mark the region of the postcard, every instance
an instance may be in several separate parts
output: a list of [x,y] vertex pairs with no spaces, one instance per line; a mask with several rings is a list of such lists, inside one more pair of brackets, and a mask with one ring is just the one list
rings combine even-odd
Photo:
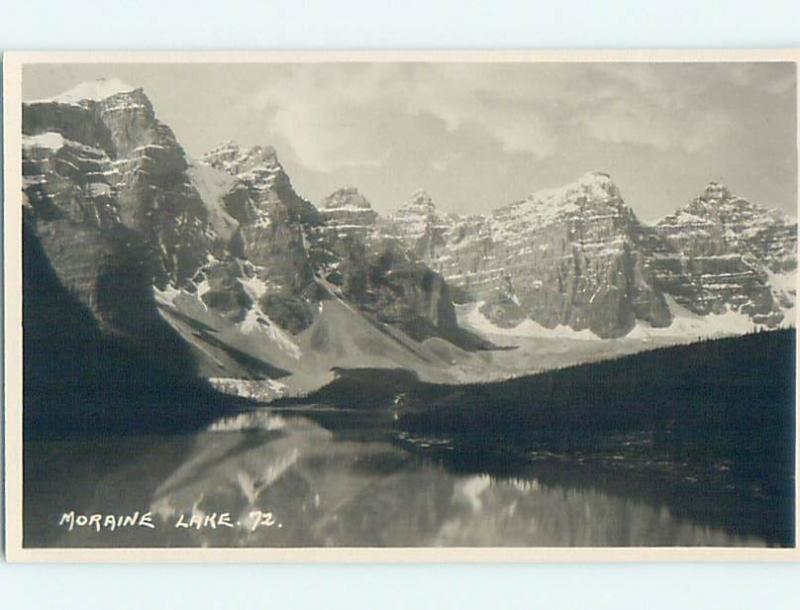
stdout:
[[5,460],[7,557],[14,561],[294,561],[305,562],[797,560],[796,344],[798,152],[797,50],[743,51],[103,53],[9,53],[4,60],[5,202]]

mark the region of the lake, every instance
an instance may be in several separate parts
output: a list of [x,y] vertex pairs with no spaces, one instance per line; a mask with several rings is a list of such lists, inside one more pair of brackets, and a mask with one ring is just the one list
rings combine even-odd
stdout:
[[[680,464],[628,458],[641,438],[634,435],[612,440],[594,454],[563,454],[545,449],[516,453],[494,445],[461,445],[456,438],[410,434],[389,409],[376,412],[349,411],[317,404],[280,409],[263,407],[223,417],[200,431],[182,434],[105,436],[62,440],[29,440],[25,446],[25,547],[203,546],[242,547],[343,546],[761,546],[783,544],[761,526],[772,501],[726,477],[726,465],[718,463],[711,478]],[[152,512],[153,527],[77,528],[70,531],[58,522],[69,510],[79,515],[117,515]],[[786,513],[775,505],[776,519]]]

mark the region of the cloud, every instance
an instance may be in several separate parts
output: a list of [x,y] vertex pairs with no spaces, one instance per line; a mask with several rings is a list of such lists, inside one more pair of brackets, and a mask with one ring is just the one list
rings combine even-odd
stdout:
[[606,106],[602,106],[596,110],[589,110],[579,119],[585,126],[592,138],[604,142],[608,142],[616,144],[638,144],[647,145],[660,149],[665,149],[671,146],[673,142],[669,132],[656,122],[651,119],[647,112],[640,107],[630,102],[620,100]]
[[506,83],[476,78],[476,71],[465,67],[404,65],[357,64],[344,66],[296,66],[278,74],[262,87],[252,103],[252,108],[266,119],[268,128],[289,142],[300,161],[307,167],[320,171],[329,171],[340,166],[375,165],[388,156],[395,143],[414,136],[409,130],[420,129],[420,119],[437,120],[446,135],[462,131],[470,131],[497,142],[505,151],[529,153],[541,157],[554,153],[557,141],[556,134],[543,117],[532,109],[497,94]]
[[721,143],[736,126],[729,107],[735,103],[737,89],[757,87],[768,94],[782,95],[794,85],[794,74],[783,65],[724,64],[349,64],[285,65],[274,69],[251,103],[250,111],[266,123],[268,130],[289,142],[302,165],[326,173],[339,167],[380,166],[393,154],[429,154],[431,166],[440,171],[448,165],[437,150],[463,146],[466,139],[489,141],[504,152],[526,154],[538,160],[562,153],[567,141],[574,146],[584,138],[603,143],[632,144],[692,153]]
[[735,133],[737,128],[736,114],[739,110],[743,93],[762,92],[768,96],[784,94],[794,86],[794,74],[786,65],[772,64],[688,64],[620,64],[603,66],[602,71],[610,89],[618,92],[608,104],[589,107],[575,114],[595,139],[611,143],[647,145],[660,150],[672,149],[689,153],[713,149]]
[[493,139],[507,152],[526,152],[540,158],[553,154],[557,147],[558,137],[553,125],[548,122],[544,112],[537,105],[544,100],[542,87],[523,80],[514,81],[503,66],[456,64],[418,68],[412,86],[404,88],[408,109],[417,114],[429,114],[443,121],[448,131],[453,132],[459,129],[470,129],[479,131],[483,136]]
[[726,111],[721,110],[711,113],[700,110],[687,110],[672,112],[670,117],[654,117],[652,110],[638,103],[620,102],[596,112],[589,111],[582,120],[590,135],[598,141],[619,144],[633,144],[649,146],[659,150],[673,149],[689,153],[710,149],[722,142],[735,129],[735,123]]

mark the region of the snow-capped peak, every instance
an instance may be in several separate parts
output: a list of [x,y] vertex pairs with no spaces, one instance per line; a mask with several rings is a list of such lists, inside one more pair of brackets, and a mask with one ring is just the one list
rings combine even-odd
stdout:
[[420,214],[427,215],[436,215],[436,207],[430,195],[425,190],[420,188],[412,192],[409,198],[400,206],[395,214],[400,215],[406,215],[411,214],[416,215]]
[[661,224],[665,221],[669,222],[682,215],[693,215],[708,221],[721,222],[726,224],[739,222],[760,223],[786,223],[790,221],[784,213],[778,210],[765,208],[731,192],[725,185],[717,181],[711,181],[706,186],[701,194],[684,207],[667,216],[658,223]]
[[719,200],[730,199],[732,195],[728,188],[722,183],[715,181],[710,181],[704,189],[703,198],[711,200]]
[[215,146],[206,152],[203,157],[225,154],[237,155],[240,153],[241,149],[240,145],[234,140],[228,140]]
[[121,93],[128,93],[138,89],[117,78],[101,78],[94,81],[84,82],[50,99],[36,101],[48,101],[64,103],[75,103],[83,101],[100,101]]
[[237,175],[249,172],[266,172],[272,174],[279,173],[283,169],[278,159],[276,150],[271,146],[254,146],[249,149],[244,149],[236,141],[230,140],[216,146],[201,156],[201,162],[226,172],[232,175]]
[[371,209],[371,205],[368,199],[361,194],[355,186],[348,186],[339,189],[325,198],[321,204],[323,209],[342,209],[346,208],[365,209]]
[[262,146],[257,145],[253,147],[248,151],[247,155],[250,160],[263,162],[265,165],[274,166],[279,165],[276,149],[270,145]]
[[611,201],[620,199],[620,192],[608,173],[593,171],[582,175],[576,182],[560,187],[536,191],[527,197],[526,201],[534,203],[539,209],[548,208],[554,209],[577,206],[581,200],[599,203],[607,203]]
[[414,190],[407,201],[405,205],[410,205],[414,204],[419,205],[427,205],[432,207],[436,207],[435,206],[431,197],[424,188],[419,188]]

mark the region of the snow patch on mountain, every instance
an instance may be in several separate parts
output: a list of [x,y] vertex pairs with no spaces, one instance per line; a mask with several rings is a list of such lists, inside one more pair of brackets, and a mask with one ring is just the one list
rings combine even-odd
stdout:
[[291,338],[289,334],[284,331],[272,321],[269,317],[254,306],[247,311],[245,318],[238,326],[241,333],[248,334],[258,333],[261,334],[280,349],[296,360],[301,359],[302,353],[299,347]]
[[791,295],[793,301],[796,294],[797,288],[797,271],[796,269],[789,272],[781,273],[774,273],[767,270],[768,282],[775,292],[782,292],[788,295]]
[[207,165],[196,162],[191,162],[187,171],[190,181],[198,192],[207,206],[212,227],[224,240],[230,240],[239,224],[225,209],[223,203],[223,197],[231,189],[235,178],[224,172],[213,168]]
[[481,301],[471,307],[468,313],[459,320],[473,330],[484,335],[497,335],[515,337],[538,338],[561,338],[565,339],[598,341],[602,339],[588,329],[577,331],[568,326],[559,325],[552,329],[545,327],[530,319],[526,319],[516,326],[511,328],[505,328],[495,325],[479,311],[485,302]]
[[781,305],[784,317],[780,325],[783,328],[796,327],[797,323],[796,297],[797,293],[797,269],[781,273],[777,273],[767,270],[768,282],[772,290],[773,297],[777,303]]
[[137,89],[117,78],[101,78],[94,81],[90,81],[82,83],[58,95],[51,98],[36,100],[28,103],[56,102],[68,104],[86,101],[99,101],[121,93],[127,93]]
[[269,287],[266,282],[255,276],[248,278],[239,278],[239,282],[249,291],[254,300],[260,299],[263,295],[267,293]]
[[[268,379],[251,380],[235,378],[211,377],[207,380],[213,388],[222,393],[263,402],[269,402],[286,395],[287,386],[279,381]],[[248,430],[278,430],[284,427],[285,423],[282,418],[263,411],[256,410],[225,418],[215,423],[208,430],[212,432],[226,432]]]
[[671,296],[667,295],[666,299],[673,317],[671,325],[664,328],[655,328],[642,321],[637,322],[636,326],[626,337],[636,339],[647,339],[655,337],[673,337],[677,339],[696,340],[709,338],[744,334],[758,330],[759,326],[747,315],[738,311],[728,309],[722,313],[712,313],[705,315],[696,314],[676,302]]
[[22,146],[28,148],[41,148],[48,149],[54,152],[64,147],[66,140],[60,133],[54,132],[46,132],[35,135],[22,134]]
[[169,283],[164,289],[160,289],[156,286],[153,286],[153,293],[156,301],[164,305],[173,306],[176,299],[181,295],[186,293],[176,288]]
[[[643,321],[638,321],[635,327],[621,339],[647,340],[657,338],[666,338],[681,341],[740,335],[756,331],[762,328],[746,314],[730,309],[722,313],[713,313],[705,315],[696,314],[677,303],[671,296],[667,295],[666,299],[673,317],[672,323],[667,327],[654,327]],[[547,328],[528,318],[513,328],[498,327],[479,311],[484,302],[461,307],[462,312],[458,320],[467,327],[485,336],[495,336],[550,339],[560,339],[602,341],[602,339],[587,329],[577,331],[565,325]],[[795,326],[795,308],[785,308],[787,326]]]

